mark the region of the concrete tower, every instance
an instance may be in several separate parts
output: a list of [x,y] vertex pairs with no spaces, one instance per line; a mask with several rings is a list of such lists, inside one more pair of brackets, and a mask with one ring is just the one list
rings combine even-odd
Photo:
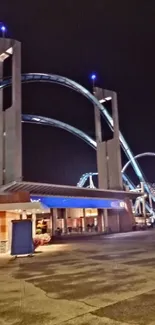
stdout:
[[95,127],[97,146],[97,160],[98,178],[99,188],[110,189],[114,189],[121,190],[123,186],[122,181],[122,175],[121,171],[122,167],[121,160],[121,155],[119,135],[119,123],[118,114],[117,99],[117,95],[115,92],[101,89],[99,88],[94,88],[94,94],[99,101],[106,101],[106,98],[111,98],[112,102],[112,106],[113,128],[114,130],[112,139],[107,141],[103,141],[102,138],[101,119],[100,112],[96,106],[95,109]]
[[21,120],[21,43],[15,40],[3,38],[0,38],[0,85],[3,79],[3,66],[4,62],[7,57],[12,56],[12,103],[10,107],[3,111],[3,90],[0,86],[0,185],[8,183],[14,181],[20,181],[22,178],[22,143]]

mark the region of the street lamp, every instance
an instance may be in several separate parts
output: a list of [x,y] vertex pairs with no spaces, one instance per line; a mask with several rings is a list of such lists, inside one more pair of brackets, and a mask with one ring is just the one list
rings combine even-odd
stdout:
[[6,26],[4,24],[0,24],[0,28],[2,35],[2,37],[5,37],[6,30]]
[[93,85],[93,90],[94,92],[94,87],[95,81],[97,77],[95,76],[97,75],[93,73],[91,76],[91,78]]

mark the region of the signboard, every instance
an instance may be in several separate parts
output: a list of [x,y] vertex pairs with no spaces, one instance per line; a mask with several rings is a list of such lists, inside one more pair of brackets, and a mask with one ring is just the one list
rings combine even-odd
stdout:
[[85,209],[85,216],[87,217],[91,216],[89,217],[94,217],[98,216],[98,210],[96,209]]
[[24,219],[25,220],[12,220],[12,234],[11,251],[11,255],[17,256],[20,255],[29,255],[33,253],[34,251],[32,235],[32,222],[33,221]]
[[31,202],[39,202],[45,206],[49,208],[79,208],[98,209],[124,209],[124,204],[121,200],[117,200],[97,198],[74,197],[66,197],[48,196],[31,196]]

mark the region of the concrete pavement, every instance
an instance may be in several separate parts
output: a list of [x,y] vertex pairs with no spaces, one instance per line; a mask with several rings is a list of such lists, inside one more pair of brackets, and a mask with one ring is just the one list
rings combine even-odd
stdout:
[[155,230],[150,231],[104,236],[75,240],[65,243],[40,248],[37,254],[31,258],[26,257],[14,260],[4,256],[0,260],[0,325],[30,325],[34,324],[39,325],[53,324],[66,325],[93,325],[127,325],[131,324],[136,325],[155,325]]

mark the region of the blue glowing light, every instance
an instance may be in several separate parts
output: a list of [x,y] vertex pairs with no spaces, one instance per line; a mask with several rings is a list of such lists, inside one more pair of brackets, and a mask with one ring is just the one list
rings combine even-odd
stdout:
[[96,80],[96,76],[97,75],[93,74],[92,73],[91,78],[93,81]]
[[0,28],[0,29],[2,32],[6,32],[6,28],[3,24]]
[[110,209],[114,208],[117,209],[123,209],[124,207],[121,200],[101,199],[95,198],[91,198],[71,197],[58,197],[52,196],[54,197],[42,196],[31,196],[31,202],[39,202],[43,204],[43,206],[45,206],[49,208],[97,208],[105,209],[103,208]]

